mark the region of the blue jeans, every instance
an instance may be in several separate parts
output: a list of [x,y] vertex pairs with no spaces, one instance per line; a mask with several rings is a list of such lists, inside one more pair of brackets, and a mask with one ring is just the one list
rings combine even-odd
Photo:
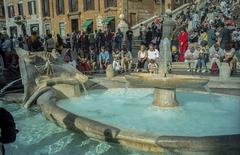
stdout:
[[203,59],[198,59],[197,65],[197,69],[199,66],[201,68],[206,65],[205,60]]

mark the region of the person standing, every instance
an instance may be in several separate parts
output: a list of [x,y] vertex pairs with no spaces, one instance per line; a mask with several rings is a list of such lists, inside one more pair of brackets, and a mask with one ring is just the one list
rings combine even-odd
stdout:
[[127,32],[126,33],[127,40],[128,46],[128,51],[132,52],[132,48],[133,34],[133,30],[132,32],[131,27],[129,27]]
[[209,28],[207,32],[208,36],[208,46],[209,48],[213,46],[215,44],[217,39],[216,34],[216,30],[214,25],[213,24],[210,26],[210,30]]
[[46,34],[48,35],[48,39],[46,41],[46,48],[47,52],[52,52],[52,51],[56,46],[55,47],[55,42],[53,38],[52,39],[52,34]]
[[231,40],[231,31],[226,27],[225,27],[224,23],[222,23],[220,24],[220,28],[218,42],[220,44],[220,48],[224,50],[225,50],[226,45],[230,44]]
[[63,49],[63,44],[64,46],[63,40],[59,34],[57,34],[57,40],[56,47],[57,51],[61,54]]
[[185,59],[184,58],[185,53],[188,47],[188,32],[184,29],[186,28],[182,28],[178,38],[179,45],[180,55],[179,60],[180,62],[184,62]]
[[148,27],[148,30],[146,34],[146,46],[150,46],[149,45],[151,42],[153,38],[153,33],[150,27]]
[[116,32],[115,41],[115,48],[119,48],[118,49],[122,48],[122,46],[123,34],[120,29],[119,28],[117,34]]
[[139,28],[139,32],[140,34],[139,39],[142,41],[144,41],[144,38],[146,29],[144,25],[142,23]]
[[67,34],[65,41],[66,39],[66,48],[71,48],[71,39],[70,34]]

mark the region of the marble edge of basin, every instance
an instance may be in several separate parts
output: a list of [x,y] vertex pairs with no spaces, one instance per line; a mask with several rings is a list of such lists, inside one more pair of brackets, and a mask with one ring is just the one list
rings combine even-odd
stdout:
[[82,133],[88,136],[88,137],[114,143],[118,143],[126,146],[145,151],[154,152],[164,152],[168,150],[185,151],[191,151],[195,152],[202,151],[217,151],[223,149],[229,149],[240,150],[240,134],[234,135],[217,136],[199,137],[168,136],[163,136],[160,134],[156,134],[148,132],[144,132],[132,131],[115,127],[92,120],[83,116],[79,116],[65,110],[57,106],[57,92],[53,89],[48,91],[42,95],[38,98],[37,102],[40,106],[43,114],[46,118],[60,126],[67,129]]
[[165,77],[161,77],[161,76],[157,74],[139,73],[133,73],[129,75],[126,75],[125,77],[128,82],[133,85],[149,87],[154,88],[172,89],[181,88],[193,88],[202,87],[206,85],[209,81],[209,78],[196,76],[191,76],[177,75],[169,74]]

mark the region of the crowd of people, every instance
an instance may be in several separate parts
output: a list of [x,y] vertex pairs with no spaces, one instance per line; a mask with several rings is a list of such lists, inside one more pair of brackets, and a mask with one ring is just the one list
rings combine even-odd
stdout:
[[[17,68],[17,58],[14,49],[16,42],[20,48],[23,48],[32,52],[39,51],[44,51],[51,52],[54,48],[63,56],[64,61],[72,65],[82,72],[88,74],[104,71],[110,63],[115,71],[121,73],[131,71],[133,64],[136,64],[135,71],[156,72],[159,65],[157,62],[161,54],[159,47],[162,37],[162,27],[164,20],[164,16],[147,25],[141,24],[139,28],[139,33],[138,40],[142,40],[136,63],[133,57],[133,49],[132,47],[135,37],[130,27],[125,34],[119,29],[115,32],[108,30],[105,31],[99,30],[92,32],[85,30],[77,31],[62,37],[58,34],[55,36],[49,33],[42,37],[38,36],[36,32],[32,32],[31,36],[20,36],[16,39],[10,38],[6,35],[0,33],[0,44],[1,54],[5,67],[10,68]],[[186,62],[190,65],[187,71],[205,72],[210,69],[213,72],[217,72],[221,62],[225,62],[229,63],[232,72],[236,71],[236,63],[239,58],[240,48],[240,24],[235,23],[240,17],[233,13],[236,6],[240,5],[239,0],[207,0],[203,2],[197,1],[186,10],[181,13],[175,18],[177,25],[172,35],[171,44],[172,61]],[[210,62],[210,67],[207,69],[207,62]]]
[[[208,0],[200,5],[191,5],[186,12],[182,12],[176,19],[178,26],[175,31],[173,35],[172,42],[172,49],[174,60],[182,62],[186,61],[189,65],[188,71],[194,70],[198,72],[205,72],[209,70],[213,72],[217,72],[220,66],[220,62],[224,62],[229,63],[232,72],[236,71],[236,66],[240,56],[240,26],[239,15],[233,13],[236,6],[240,6],[240,2],[231,0]],[[208,69],[206,64],[207,64],[209,61],[210,65]]]

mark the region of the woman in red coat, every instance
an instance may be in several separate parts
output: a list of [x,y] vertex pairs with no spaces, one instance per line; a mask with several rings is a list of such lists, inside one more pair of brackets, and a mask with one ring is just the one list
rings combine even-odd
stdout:
[[178,38],[179,46],[180,53],[179,62],[184,62],[184,56],[186,51],[188,47],[188,32],[184,29],[186,28],[182,28]]

